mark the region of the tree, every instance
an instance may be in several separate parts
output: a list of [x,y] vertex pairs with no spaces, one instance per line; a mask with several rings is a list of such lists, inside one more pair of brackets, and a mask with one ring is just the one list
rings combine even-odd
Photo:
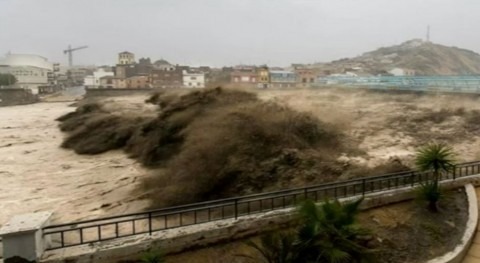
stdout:
[[16,77],[14,75],[10,74],[1,74],[0,72],[0,86],[7,86],[14,85],[17,81]]
[[434,212],[438,212],[438,202],[441,197],[441,191],[439,184],[440,174],[443,172],[450,172],[454,167],[454,153],[452,148],[442,143],[430,143],[418,150],[415,159],[415,164],[420,171],[433,171],[433,179],[422,186],[421,191],[422,197],[429,202],[429,209]]
[[309,200],[305,201],[301,206],[298,211],[300,225],[296,234],[284,233],[269,234],[261,237],[261,245],[251,242],[246,244],[259,251],[264,260],[269,263],[298,263],[302,262],[347,263],[354,263],[373,262],[372,257],[375,251],[366,246],[368,239],[362,238],[367,236],[368,231],[357,226],[356,219],[362,198],[352,203],[342,204],[339,201],[327,202],[320,206],[315,205],[313,201]]

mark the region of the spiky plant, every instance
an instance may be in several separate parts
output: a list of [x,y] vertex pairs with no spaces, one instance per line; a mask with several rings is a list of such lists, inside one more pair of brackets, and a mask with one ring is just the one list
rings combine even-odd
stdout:
[[359,206],[363,199],[360,199],[354,202],[342,204],[337,200],[333,201],[326,201],[322,206],[316,206],[314,202],[309,200],[303,203],[299,210],[300,217],[303,223],[298,232],[298,252],[300,262],[325,262],[329,263],[366,262],[372,261],[372,256],[374,251],[366,247],[363,240],[359,238],[368,234],[367,230],[361,228],[356,225],[356,217],[359,212]]
[[423,198],[429,202],[429,209],[434,212],[438,211],[438,202],[441,197],[441,191],[439,186],[439,182],[441,173],[451,171],[454,167],[454,157],[455,155],[452,148],[442,143],[430,143],[419,149],[416,154],[415,163],[417,167],[420,171],[433,171],[433,179],[429,182],[427,182],[422,186],[420,191]]
[[351,203],[343,204],[337,201],[326,201],[323,205],[317,206],[312,200],[307,200],[298,208],[298,214],[300,225],[295,235],[291,233],[277,234],[269,234],[261,237],[260,244],[250,242],[247,244],[259,252],[262,257],[264,262],[272,263],[357,263],[372,262],[372,256],[375,251],[366,247],[365,240],[360,237],[367,235],[369,231],[356,226],[356,217],[359,212],[359,206],[363,199]]
[[[295,252],[294,243],[296,239],[295,237],[295,233],[289,232],[271,232],[260,237],[260,244],[249,240],[244,243],[249,246],[256,250],[260,254],[263,261],[269,263],[290,263],[295,262],[296,257]],[[258,263],[258,258],[247,255],[240,255],[253,260]]]

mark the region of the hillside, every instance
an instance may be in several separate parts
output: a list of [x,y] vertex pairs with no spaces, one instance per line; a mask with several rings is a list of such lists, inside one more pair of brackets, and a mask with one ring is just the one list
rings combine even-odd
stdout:
[[347,68],[348,65],[353,65],[358,67],[362,67],[365,72],[375,74],[389,70],[395,67],[406,68],[415,70],[417,75],[461,75],[480,74],[480,55],[472,51],[455,47],[451,47],[424,41],[418,39],[414,39],[395,46],[387,47],[383,47],[351,59],[345,59],[334,61],[330,64],[336,68]]

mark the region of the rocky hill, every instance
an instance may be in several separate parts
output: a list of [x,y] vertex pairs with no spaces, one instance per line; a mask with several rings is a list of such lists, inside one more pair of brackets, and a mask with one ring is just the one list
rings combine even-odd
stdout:
[[351,59],[345,59],[334,61],[330,64],[336,68],[340,66],[346,67],[348,65],[363,68],[364,72],[375,74],[383,71],[387,71],[395,67],[406,68],[415,70],[417,75],[461,75],[480,74],[480,56],[478,53],[468,50],[455,47],[451,47],[424,41],[418,39],[414,39],[395,46],[387,47],[383,47]]

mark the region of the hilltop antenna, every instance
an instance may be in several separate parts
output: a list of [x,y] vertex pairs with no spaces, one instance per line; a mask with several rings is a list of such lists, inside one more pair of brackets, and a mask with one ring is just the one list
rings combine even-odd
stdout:
[[430,42],[430,25],[428,25],[427,28],[426,41],[429,42]]

